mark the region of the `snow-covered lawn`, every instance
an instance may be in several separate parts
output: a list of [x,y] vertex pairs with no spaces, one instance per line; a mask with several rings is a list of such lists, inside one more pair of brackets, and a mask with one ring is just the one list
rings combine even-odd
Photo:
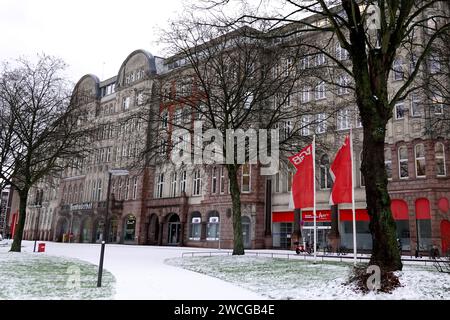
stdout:
[[[174,247],[143,246],[129,245],[107,244],[105,251],[104,269],[112,273],[116,280],[114,299],[137,299],[172,300],[258,300],[267,298],[249,290],[212,277],[165,264],[164,260],[168,258],[181,257],[183,251],[206,251],[200,248]],[[62,243],[46,242],[46,248],[44,253],[33,253],[34,241],[24,241],[21,255],[27,253],[35,257],[45,257],[50,258],[55,257],[56,261],[62,257],[73,259],[82,260],[95,265],[93,269],[96,275],[99,261],[100,244]],[[12,271],[9,277],[12,285],[26,289],[23,284],[14,279],[21,274]],[[0,254],[8,252],[10,246],[0,247]],[[64,268],[61,272],[66,276],[66,272]],[[4,275],[0,275],[1,280]]]
[[5,252],[3,250],[0,254],[0,299],[91,299],[111,299],[114,295],[114,290],[115,280],[112,274],[105,270],[103,274],[102,288],[97,288],[97,275],[98,267],[94,265],[80,260],[49,256],[39,253],[21,253]]
[[310,261],[292,260],[250,256],[221,256],[207,257],[191,257],[167,259],[166,263],[183,268],[216,277],[223,280],[231,282],[265,296],[270,299],[434,299],[450,299],[450,275],[437,272],[432,266],[405,265],[402,271],[397,273],[403,286],[395,290],[392,294],[378,293],[370,293],[366,295],[353,291],[351,287],[343,284],[347,281],[352,265],[347,263],[331,262],[322,262],[315,264]]

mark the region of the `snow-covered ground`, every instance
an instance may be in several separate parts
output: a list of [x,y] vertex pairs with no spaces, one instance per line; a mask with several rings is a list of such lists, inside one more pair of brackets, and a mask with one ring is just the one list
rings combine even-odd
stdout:
[[[243,300],[248,299],[255,300],[268,299],[261,295],[228,282],[209,276],[165,264],[164,260],[170,258],[181,257],[181,253],[185,251],[206,251],[202,249],[175,247],[137,246],[106,244],[104,268],[112,273],[116,280],[116,292],[115,299],[143,299],[166,300]],[[59,256],[80,259],[98,265],[100,253],[100,244],[74,244],[46,242],[46,253],[34,253],[34,255],[44,255]],[[34,241],[23,241],[22,252],[33,252]],[[0,247],[0,253],[8,251],[10,246]]]
[[103,277],[102,287],[97,289],[97,272],[98,268],[96,265],[75,259],[45,255],[28,253],[4,252],[3,249],[0,253],[0,300],[5,299],[23,300],[36,299],[65,299],[69,300],[74,299],[111,299],[114,295],[114,278],[111,273],[105,270]]
[[245,256],[212,256],[176,258],[166,260],[167,263],[202,273],[212,275],[229,282],[235,283],[258,293],[270,299],[300,299],[304,300],[319,299],[430,299],[450,299],[450,275],[438,272],[431,266],[405,265],[402,271],[397,273],[403,286],[397,289],[391,294],[372,292],[368,294],[357,293],[348,285],[343,285],[347,281],[352,264],[335,261],[331,262],[327,261],[314,264],[310,259],[305,261],[298,259],[292,260],[249,255]]
[[[109,244],[106,247],[104,267],[116,278],[115,299],[191,300],[248,300],[275,299],[450,299],[450,275],[439,273],[431,266],[415,265],[404,265],[404,271],[399,273],[403,287],[399,288],[392,294],[357,294],[348,286],[343,285],[350,269],[352,260],[348,259],[343,263],[336,261],[326,261],[312,264],[312,256],[306,256],[306,261],[300,256],[293,255],[289,259],[275,259],[265,256],[256,257],[254,253],[292,254],[292,251],[269,250],[248,250],[249,255],[236,257],[223,255],[229,250],[221,250],[181,247],[136,246]],[[32,253],[34,241],[23,241],[23,250],[33,256],[74,258],[98,265],[100,250],[100,244],[69,244],[46,242],[46,253]],[[182,257],[183,253],[214,252],[212,257]],[[0,247],[0,254],[5,253],[9,250],[9,246]]]

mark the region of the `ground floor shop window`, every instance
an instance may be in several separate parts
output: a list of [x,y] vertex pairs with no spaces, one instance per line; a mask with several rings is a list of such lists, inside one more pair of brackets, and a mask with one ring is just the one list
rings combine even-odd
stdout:
[[409,224],[409,220],[397,220],[395,221],[396,223],[397,239],[399,239],[401,246],[403,251],[409,251],[410,249],[410,235]]
[[417,219],[418,235],[418,243],[419,251],[424,252],[428,252],[431,248],[432,244],[431,237],[431,220],[429,219],[419,219],[418,221]]
[[273,239],[273,246],[276,248],[283,248],[287,249],[290,248],[291,244],[291,238],[293,227],[293,223],[291,222],[281,222],[277,223],[273,223],[273,234],[272,232]]
[[192,213],[190,228],[189,240],[199,241],[201,236],[201,215],[199,212],[196,212]]
[[125,221],[124,240],[125,241],[134,241],[135,239],[136,219],[136,217],[132,215],[128,215]]
[[[372,250],[372,237],[369,228],[369,221],[356,221],[356,242],[357,250]],[[341,246],[344,249],[348,251],[353,251],[353,221],[342,221],[340,224]]]

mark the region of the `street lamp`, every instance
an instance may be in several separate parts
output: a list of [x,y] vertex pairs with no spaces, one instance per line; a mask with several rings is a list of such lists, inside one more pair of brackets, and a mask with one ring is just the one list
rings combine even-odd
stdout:
[[104,225],[103,237],[101,245],[101,249],[99,266],[98,275],[97,287],[101,287],[103,269],[103,265],[105,246],[107,239],[107,233],[109,230],[108,220],[109,208],[109,201],[111,185],[111,177],[114,176],[124,176],[129,174],[129,171],[121,169],[112,169],[108,171],[108,184],[107,188],[106,209]]

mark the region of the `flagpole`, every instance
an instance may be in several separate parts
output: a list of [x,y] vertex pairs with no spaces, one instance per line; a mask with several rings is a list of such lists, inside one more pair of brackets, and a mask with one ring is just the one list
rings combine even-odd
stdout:
[[312,156],[313,164],[313,210],[314,230],[314,263],[316,263],[317,257],[317,233],[316,204],[316,189],[315,168],[315,135],[313,135],[313,146],[312,150],[313,152]]
[[355,210],[354,189],[354,169],[353,160],[354,162],[353,153],[353,143],[352,132],[352,128],[350,128],[350,149],[351,171],[351,177],[352,175],[351,184],[351,193],[352,207],[353,229],[353,247],[354,261],[354,265],[358,264],[357,263],[357,254],[356,233],[356,217]]

